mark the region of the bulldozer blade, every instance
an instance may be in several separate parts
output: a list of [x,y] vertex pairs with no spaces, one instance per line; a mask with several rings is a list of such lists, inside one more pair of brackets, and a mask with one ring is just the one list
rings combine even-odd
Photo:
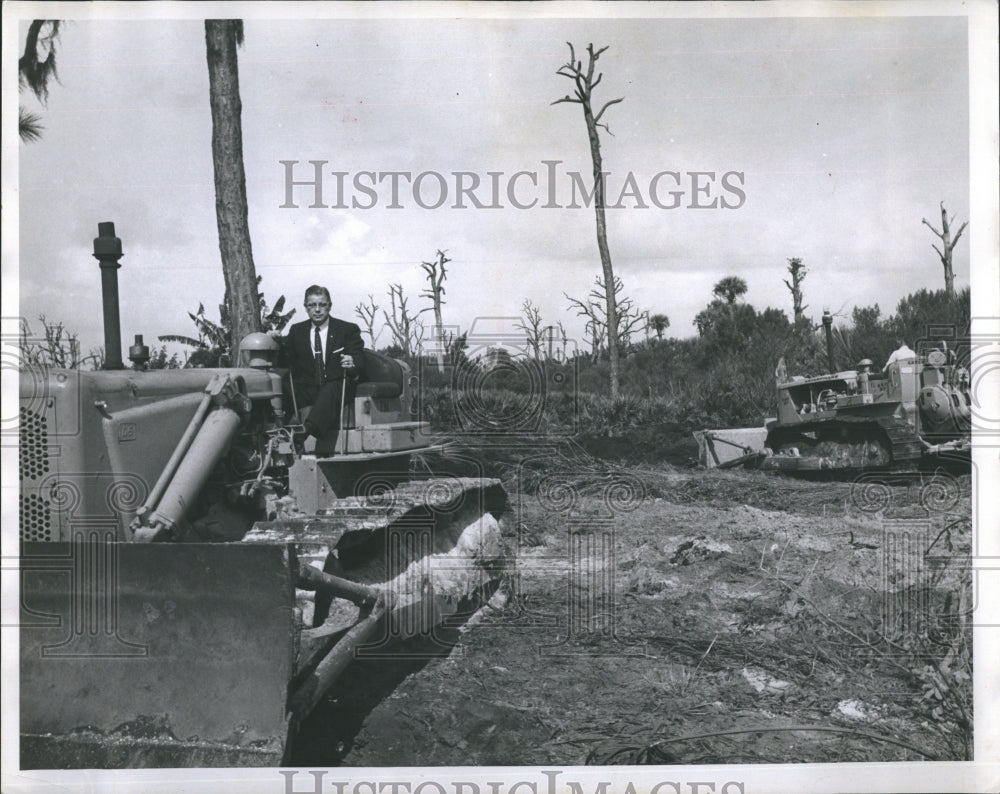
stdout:
[[743,464],[759,453],[763,452],[767,431],[766,427],[758,428],[735,428],[697,431],[692,434],[699,446],[699,464],[706,468],[731,468]]
[[390,490],[340,499],[316,516],[288,517],[255,524],[242,541],[247,544],[293,543],[300,560],[299,587],[315,592],[300,592],[300,604],[306,624],[296,662],[296,675],[308,670],[328,648],[332,634],[355,624],[360,618],[356,605],[381,595],[388,603],[380,637],[358,646],[355,657],[376,656],[395,641],[422,635],[433,637],[437,628],[486,602],[509,572],[499,519],[507,508],[507,495],[500,480],[455,477],[399,482]]
[[148,544],[80,542],[23,543],[21,561],[20,689],[21,768],[27,769],[224,766],[274,766],[280,763],[288,737],[287,705],[299,624],[294,608],[295,560],[286,546],[213,544]]
[[749,452],[737,458],[720,463],[716,468],[722,470],[746,466],[766,458],[766,452],[761,451],[759,452]]

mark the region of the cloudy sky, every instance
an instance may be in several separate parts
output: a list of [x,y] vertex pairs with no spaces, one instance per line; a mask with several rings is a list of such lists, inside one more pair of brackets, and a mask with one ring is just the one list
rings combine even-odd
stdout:
[[[965,17],[777,17],[748,19],[394,18],[392,7],[362,19],[278,19],[247,16],[239,63],[250,226],[256,269],[271,300],[283,293],[298,307],[304,288],[315,281],[332,288],[336,315],[349,318],[370,293],[384,307],[389,283],[402,283],[414,308],[424,308],[422,262],[444,248],[450,258],[444,322],[467,329],[477,317],[516,316],[526,298],[539,306],[545,323],[560,321],[578,338],[583,330],[563,295],[584,296],[600,269],[592,209],[571,206],[572,171],[590,178],[590,151],[579,105],[551,103],[572,88],[556,71],[568,58],[567,44],[609,46],[598,62],[603,75],[594,103],[625,97],[606,112],[602,149],[611,202],[630,184],[621,208],[608,210],[608,236],[615,269],[639,308],[669,315],[672,336],[688,337],[717,280],[731,274],[746,279],[751,304],[792,310],[784,272],[789,257],[801,257],[809,269],[803,290],[810,315],[877,303],[888,313],[908,291],[944,286],[934,236],[921,219],[940,225],[939,201],[961,222],[970,217],[969,52]],[[42,313],[78,332],[85,349],[101,344],[99,269],[90,252],[99,221],[114,221],[126,253],[120,275],[124,346],[137,334],[193,333],[187,314],[203,302],[213,318],[224,292],[215,219],[204,29],[201,20],[76,20],[65,26],[57,43],[59,77],[44,108],[23,92],[22,104],[43,114],[43,139],[19,146],[19,313],[33,321]],[[311,160],[324,161],[324,207],[312,208],[313,188],[293,187],[294,208],[286,207],[286,161],[295,161],[293,179],[312,179]],[[368,172],[428,173],[417,196],[404,176],[394,207],[388,178],[375,185],[376,197],[353,186],[373,184]],[[956,284],[971,282],[968,235],[955,248]],[[481,182],[474,201],[457,198],[455,171],[472,172]],[[341,208],[333,171],[346,173]]]

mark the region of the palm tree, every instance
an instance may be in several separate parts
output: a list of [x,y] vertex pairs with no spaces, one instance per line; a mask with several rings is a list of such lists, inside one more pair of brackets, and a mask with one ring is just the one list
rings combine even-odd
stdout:
[[719,298],[724,298],[727,305],[733,305],[737,298],[745,294],[748,290],[747,284],[742,278],[735,276],[727,276],[719,281],[713,288],[713,294]]
[[658,313],[651,315],[648,319],[649,326],[653,329],[656,334],[658,340],[662,340],[664,331],[669,327],[670,323],[669,319],[667,315]]

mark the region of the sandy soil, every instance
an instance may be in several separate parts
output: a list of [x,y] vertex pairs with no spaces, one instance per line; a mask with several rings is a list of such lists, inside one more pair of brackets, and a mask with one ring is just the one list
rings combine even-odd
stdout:
[[512,509],[504,521],[513,574],[487,607],[466,623],[399,647],[389,659],[356,661],[306,727],[294,760],[302,765],[393,766],[687,763],[768,763],[961,759],[971,752],[971,640],[967,619],[970,581],[961,559],[970,553],[970,477],[932,474],[880,483],[810,482],[751,472],[692,472],[662,464],[585,477],[545,478],[528,493],[512,491]]

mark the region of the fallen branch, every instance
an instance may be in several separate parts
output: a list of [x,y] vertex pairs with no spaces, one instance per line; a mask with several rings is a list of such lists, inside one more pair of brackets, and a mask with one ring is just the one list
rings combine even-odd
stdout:
[[[609,759],[624,753],[647,754],[667,744],[751,733],[791,732],[795,731],[810,732],[825,732],[845,734],[896,745],[919,754],[929,760],[939,760],[937,756],[904,741],[855,729],[829,726],[800,725],[794,726],[745,728],[666,738],[645,746],[622,747],[607,756]],[[593,752],[588,755],[587,762],[591,763],[595,756]]]
[[[793,594],[811,608],[816,615],[831,625],[854,639],[866,647],[874,649],[875,643],[861,637],[826,614],[810,599],[806,596],[796,587],[765,568],[760,568],[763,573]],[[898,663],[887,654],[881,654],[882,658],[896,668],[909,675],[912,671],[905,666]],[[901,651],[905,650],[884,636],[880,636],[879,640]]]

